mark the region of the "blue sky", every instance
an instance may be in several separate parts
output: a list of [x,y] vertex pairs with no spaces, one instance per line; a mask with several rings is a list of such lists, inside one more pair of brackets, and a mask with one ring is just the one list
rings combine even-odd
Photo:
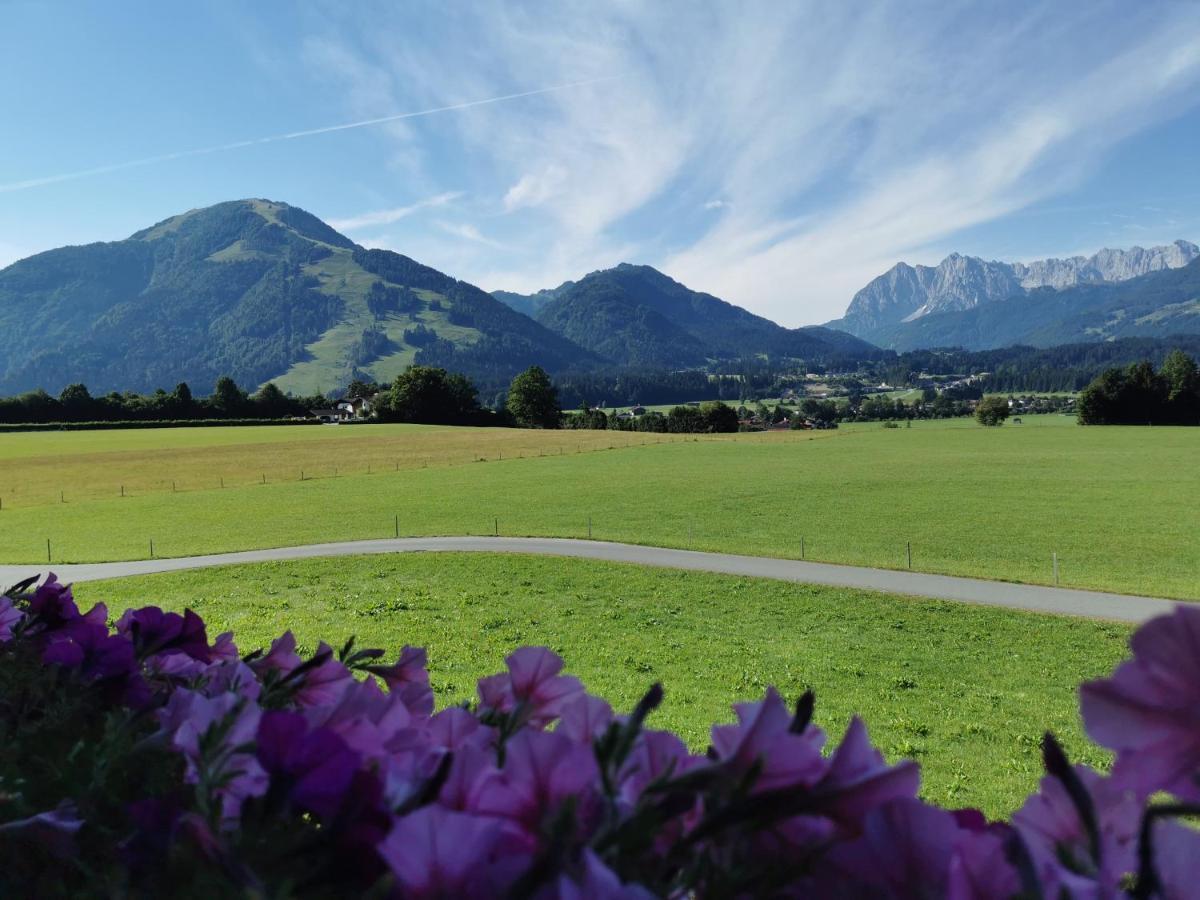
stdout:
[[[535,290],[622,261],[653,264],[679,280],[792,326],[839,316],[855,290],[897,261],[935,263],[951,250],[993,258],[1027,259],[1200,237],[1200,4],[1190,2],[986,3],[487,2],[327,3],[52,4],[0,1],[0,264],[63,244],[117,239],[183,210],[240,197],[267,197],[307,208],[362,244],[393,249],[488,289]],[[441,112],[273,140],[256,140],[443,108]]]

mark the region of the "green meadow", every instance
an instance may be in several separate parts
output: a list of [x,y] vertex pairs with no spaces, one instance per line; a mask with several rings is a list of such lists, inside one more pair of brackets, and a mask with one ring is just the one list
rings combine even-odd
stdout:
[[678,730],[697,752],[705,747],[711,723],[732,720],[731,702],[759,698],[770,683],[791,701],[809,687],[817,694],[816,721],[837,741],[851,714],[863,714],[875,742],[891,760],[909,756],[923,763],[925,797],[952,806],[979,806],[994,816],[1013,811],[1042,773],[1038,745],[1045,728],[1061,736],[1073,759],[1103,766],[1108,760],[1081,735],[1075,690],[1080,681],[1105,674],[1124,656],[1127,626],[845,590],[578,560],[503,555],[436,553],[312,560],[239,566],[80,584],[75,591],[82,602],[107,601],[113,616],[126,606],[153,603],[178,610],[188,606],[206,618],[211,634],[232,628],[244,653],[290,628],[310,651],[321,638],[339,646],[349,636],[394,654],[404,644],[427,646],[433,683],[441,705],[471,699],[476,678],[502,669],[504,656],[520,644],[548,645],[564,657],[569,671],[620,710],[629,710],[652,682],[662,681],[667,698],[650,725]]
[[[144,558],[152,538],[157,555],[170,556],[387,536],[400,535],[481,534],[586,537],[589,519],[596,539],[784,557],[800,557],[826,561],[903,569],[910,542],[914,570],[1036,583],[1052,583],[1051,553],[1057,553],[1064,586],[1200,599],[1200,428],[1074,428],[1065,417],[1050,416],[989,430],[963,420],[885,429],[874,422],[829,432],[687,437],[620,433],[386,427],[265,429],[231,444],[239,429],[207,430],[0,435],[0,561],[44,563],[49,538],[53,562]],[[42,487],[31,506],[19,502],[37,478]],[[143,485],[119,497],[118,485],[137,478]],[[60,496],[53,481],[73,482]]]

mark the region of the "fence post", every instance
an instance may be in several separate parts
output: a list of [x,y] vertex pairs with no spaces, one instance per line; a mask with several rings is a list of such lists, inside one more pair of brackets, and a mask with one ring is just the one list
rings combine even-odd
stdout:
[[912,563],[911,542],[907,542],[906,547],[907,557],[907,561],[908,569],[912,570]]
[[1059,584],[1059,565],[1057,552],[1052,552],[1052,557],[1053,565],[1054,583],[1057,587]]
[[494,536],[498,536],[498,516],[494,520]]
[[51,561],[51,544],[50,539],[46,538],[47,556],[47,562],[50,563]]
[[399,536],[398,517],[398,513],[395,517],[395,523],[394,521],[395,529],[395,537],[398,538]]
[[592,537],[592,520],[589,514],[588,521],[588,538],[591,539]]
[[150,558],[154,558],[154,543],[152,537],[149,542],[149,552]]
[[805,540],[804,536],[801,536],[800,541],[800,549],[801,551],[800,556],[801,560],[805,559],[806,552],[805,549]]

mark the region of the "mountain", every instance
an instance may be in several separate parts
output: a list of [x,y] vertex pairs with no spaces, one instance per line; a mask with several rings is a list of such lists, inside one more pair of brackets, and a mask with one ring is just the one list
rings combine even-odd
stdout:
[[878,328],[872,332],[883,345],[900,351],[936,347],[960,347],[970,350],[986,350],[1018,344],[1042,348],[1063,344],[1137,337],[1160,338],[1185,334],[1200,334],[1200,257],[1181,268],[1167,268],[1115,283],[1085,283],[1058,290],[1046,286],[999,301],[978,305],[969,309],[930,314],[908,321]]
[[899,263],[856,293],[843,318],[827,324],[886,347],[884,335],[897,325],[941,313],[966,310],[1030,293],[1040,288],[1064,289],[1080,285],[1122,282],[1151,272],[1180,268],[1200,256],[1200,247],[1181,239],[1173,244],[1145,249],[1137,246],[1127,250],[1103,250],[1090,257],[1077,256],[1065,259],[1049,259],[1028,263],[1008,263],[952,254],[935,267]]
[[519,310],[530,310],[538,322],[563,337],[621,365],[684,368],[702,365],[711,360],[768,355],[817,361],[852,357],[858,359],[878,357],[880,351],[866,342],[835,330],[819,327],[788,329],[711,295],[694,291],[651,267],[625,263],[529,296],[498,291],[493,295]]
[[17,262],[0,271],[0,394],[42,387],[55,392],[71,382],[85,382],[94,393],[112,390],[152,390],[186,380],[196,392],[207,392],[222,373],[251,388],[270,380],[296,395],[325,392],[346,384],[356,374],[386,382],[413,362],[443,365],[484,381],[502,381],[534,362],[552,371],[601,364],[597,357],[492,298],[488,293],[393,252],[361,248],[307,212],[283,203],[255,199],[227,202],[175,216],[121,241],[55,249]]
[[[527,295],[501,290],[492,291],[492,296],[517,311],[534,319],[542,308],[554,298],[556,290],[548,289],[543,289],[534,294]],[[568,286],[574,282],[567,282]]]

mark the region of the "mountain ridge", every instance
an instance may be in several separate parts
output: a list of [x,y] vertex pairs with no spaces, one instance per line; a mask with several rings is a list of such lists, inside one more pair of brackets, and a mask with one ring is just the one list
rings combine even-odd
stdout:
[[791,330],[712,295],[689,288],[650,266],[622,263],[609,269],[593,271],[575,281],[526,295],[497,291],[492,294],[515,308],[531,310],[536,320],[551,330],[621,365],[683,367],[703,365],[714,360],[760,355],[814,360],[854,356],[865,359],[879,354],[878,348],[851,336],[816,325]]
[[248,199],[221,203],[172,216],[121,241],[58,248],[18,261],[0,271],[0,329],[11,339],[0,347],[0,391],[11,392],[41,387],[57,390],[79,380],[94,390],[151,390],[185,380],[202,392],[224,373],[250,388],[270,380],[299,395],[334,390],[356,376],[388,381],[410,363],[447,364],[476,378],[504,378],[534,360],[552,370],[601,364],[599,358],[513,311],[480,289],[389,251],[365,250],[301,208],[270,200]]
[[1200,256],[1183,267],[1157,270],[1123,281],[1079,284],[1059,290],[1045,286],[999,301],[960,310],[950,310],[883,327],[874,332],[881,343],[897,351],[957,346],[969,350],[989,350],[1018,344],[1042,348],[1089,341],[1095,342],[1137,337],[1168,338],[1175,335],[1200,334]]
[[878,343],[897,325],[931,315],[968,310],[978,306],[1007,300],[1043,288],[1063,289],[1086,284],[1118,283],[1156,271],[1179,268],[1200,257],[1200,247],[1188,241],[1178,240],[1170,244],[1148,248],[1104,249],[1092,255],[1044,259],[1027,263],[990,260],[951,253],[935,267],[899,263],[866,285],[854,295],[843,318],[826,324]]

